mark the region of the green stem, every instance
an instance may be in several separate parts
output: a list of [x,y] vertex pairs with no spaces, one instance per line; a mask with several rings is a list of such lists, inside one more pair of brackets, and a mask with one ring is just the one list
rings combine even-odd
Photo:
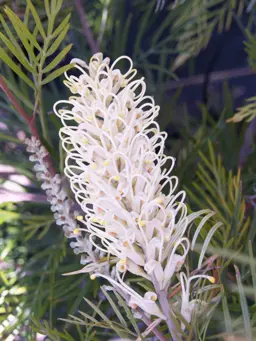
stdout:
[[44,139],[49,143],[50,143],[50,138],[47,125],[44,109],[43,104],[42,91],[41,86],[38,90],[39,100],[39,112],[40,122]]
[[44,139],[49,143],[51,143],[47,125],[46,118],[43,105],[42,86],[41,84],[42,80],[43,72],[43,68],[49,43],[49,37],[47,37],[44,42],[44,45],[42,50],[42,54],[38,68],[37,90],[39,98],[39,110],[40,122],[43,134]]

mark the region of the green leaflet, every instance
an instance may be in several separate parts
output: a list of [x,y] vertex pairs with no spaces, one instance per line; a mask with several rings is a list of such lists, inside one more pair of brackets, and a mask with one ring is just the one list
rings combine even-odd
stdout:
[[[12,23],[14,28],[22,41],[23,42],[24,41],[26,45],[23,46],[27,47],[26,46],[29,39],[30,43],[40,51],[41,51],[41,47],[40,46],[36,40],[36,38],[31,34],[26,26],[14,12],[7,7],[6,6],[5,11],[6,13]],[[29,44],[30,49],[32,48]]]
[[7,135],[1,132],[0,133],[0,140],[5,141],[13,142],[19,144],[23,144],[24,142],[10,135]]
[[29,10],[30,9],[35,21],[36,25],[36,26],[38,29],[40,33],[45,40],[46,36],[46,35],[40,19],[38,14],[34,6],[31,1],[32,0],[27,0],[28,6]]
[[20,47],[20,46],[16,39],[12,33],[6,22],[1,14],[0,13],[0,18],[1,24],[2,24],[4,29],[10,40],[15,47],[23,57],[24,58],[26,58],[24,53]]
[[0,47],[0,57],[14,72],[28,84],[31,88],[35,89],[35,87],[33,83],[25,74],[15,62],[6,54],[4,50]]
[[70,64],[66,65],[56,70],[45,78],[42,82],[42,85],[44,85],[48,83],[54,79],[58,77],[64,73],[65,72],[71,69],[72,67],[73,69],[73,64]]
[[45,67],[42,71],[44,72],[42,73],[46,73],[50,71],[57,66],[60,62],[67,54],[71,48],[72,46],[72,44],[69,44],[54,58],[52,62]]
[[53,39],[57,37],[64,29],[68,24],[71,16],[71,14],[68,14],[65,18],[59,25],[51,35],[52,40]]
[[62,30],[58,37],[56,39],[48,50],[47,52],[47,56],[49,56],[53,54],[58,48],[65,38],[70,26],[69,22],[68,24],[65,25]]
[[13,54],[22,64],[27,70],[33,73],[34,71],[33,67],[32,67],[22,53],[17,49],[16,48],[9,39],[7,39],[0,31],[0,39],[4,42],[7,47]]

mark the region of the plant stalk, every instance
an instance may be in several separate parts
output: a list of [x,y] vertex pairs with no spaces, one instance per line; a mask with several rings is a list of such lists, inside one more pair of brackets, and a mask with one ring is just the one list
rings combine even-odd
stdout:
[[158,283],[154,277],[153,277],[152,281],[154,285],[159,301],[161,307],[163,312],[166,317],[166,323],[168,327],[170,334],[172,338],[172,341],[179,341],[178,337],[176,336],[177,334],[176,328],[174,323],[170,315],[170,306],[168,300],[167,291],[165,290],[160,290],[159,284]]

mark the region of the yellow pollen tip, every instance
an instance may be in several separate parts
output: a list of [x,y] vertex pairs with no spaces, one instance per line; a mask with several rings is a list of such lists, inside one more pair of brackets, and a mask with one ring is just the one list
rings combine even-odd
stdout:
[[83,144],[87,144],[88,143],[88,139],[87,138],[83,138],[82,141]]
[[167,235],[164,237],[164,241],[168,242],[169,240],[170,242],[170,236]]
[[146,221],[145,220],[141,220],[139,223],[140,228],[141,227],[144,227],[146,225]]
[[211,277],[210,275],[209,280],[213,285],[216,281],[215,278],[212,276]]
[[104,163],[105,168],[107,165],[108,167],[109,161],[109,160],[105,160]]
[[163,203],[163,199],[161,198],[157,198],[156,201],[156,203],[161,204]]
[[95,280],[96,278],[96,274],[95,276],[94,274],[90,276],[91,281],[92,280]]
[[80,231],[79,228],[75,228],[73,231],[74,234],[79,234]]
[[81,215],[79,215],[75,218],[79,221],[82,221],[83,220],[83,216]]
[[155,302],[157,299],[157,297],[153,295],[151,296],[151,300]]
[[112,178],[116,181],[119,181],[120,180],[120,176],[117,175]]
[[125,265],[126,263],[126,259],[121,259],[120,262],[121,265]]
[[98,166],[96,163],[92,163],[91,166],[92,169],[95,170],[99,167]]

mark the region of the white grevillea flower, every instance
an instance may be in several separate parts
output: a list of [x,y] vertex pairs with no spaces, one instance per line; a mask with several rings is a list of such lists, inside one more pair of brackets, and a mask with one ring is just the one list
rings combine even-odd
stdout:
[[[158,282],[159,290],[167,290],[175,273],[181,269],[191,245],[185,233],[192,221],[203,214],[210,212],[206,210],[188,215],[185,203],[185,191],[176,192],[178,181],[176,176],[171,175],[175,162],[175,158],[164,155],[164,145],[167,134],[161,131],[155,119],[159,112],[159,106],[155,105],[153,97],[145,95],[146,85],[143,79],[135,79],[136,71],[130,58],[125,56],[119,58],[110,65],[109,57],[104,59],[100,52],[91,58],[89,65],[78,59],[71,60],[80,75],[67,75],[65,83],[73,94],[68,100],[58,101],[54,106],[54,111],[61,119],[63,126],[60,131],[63,147],[67,154],[65,162],[65,173],[69,180],[76,199],[84,213],[84,217],[78,217],[85,227],[81,231],[89,232],[91,243],[98,249],[119,260],[117,264],[117,273],[130,272]],[[144,311],[163,318],[163,314],[153,300],[130,292],[131,302],[141,307]],[[121,72],[117,65],[128,62],[129,66],[126,72]],[[108,276],[109,281],[117,287],[125,283],[114,281]],[[98,273],[93,276],[103,276]]]
[[191,276],[189,279],[184,273],[180,273],[180,281],[182,290],[181,309],[181,313],[187,322],[191,321],[192,314],[196,307],[201,306],[199,305],[203,306],[205,302],[198,300],[199,299],[190,300],[190,289],[191,281],[204,278],[209,280],[212,283],[216,282],[215,281],[213,277],[204,275],[199,275]]

